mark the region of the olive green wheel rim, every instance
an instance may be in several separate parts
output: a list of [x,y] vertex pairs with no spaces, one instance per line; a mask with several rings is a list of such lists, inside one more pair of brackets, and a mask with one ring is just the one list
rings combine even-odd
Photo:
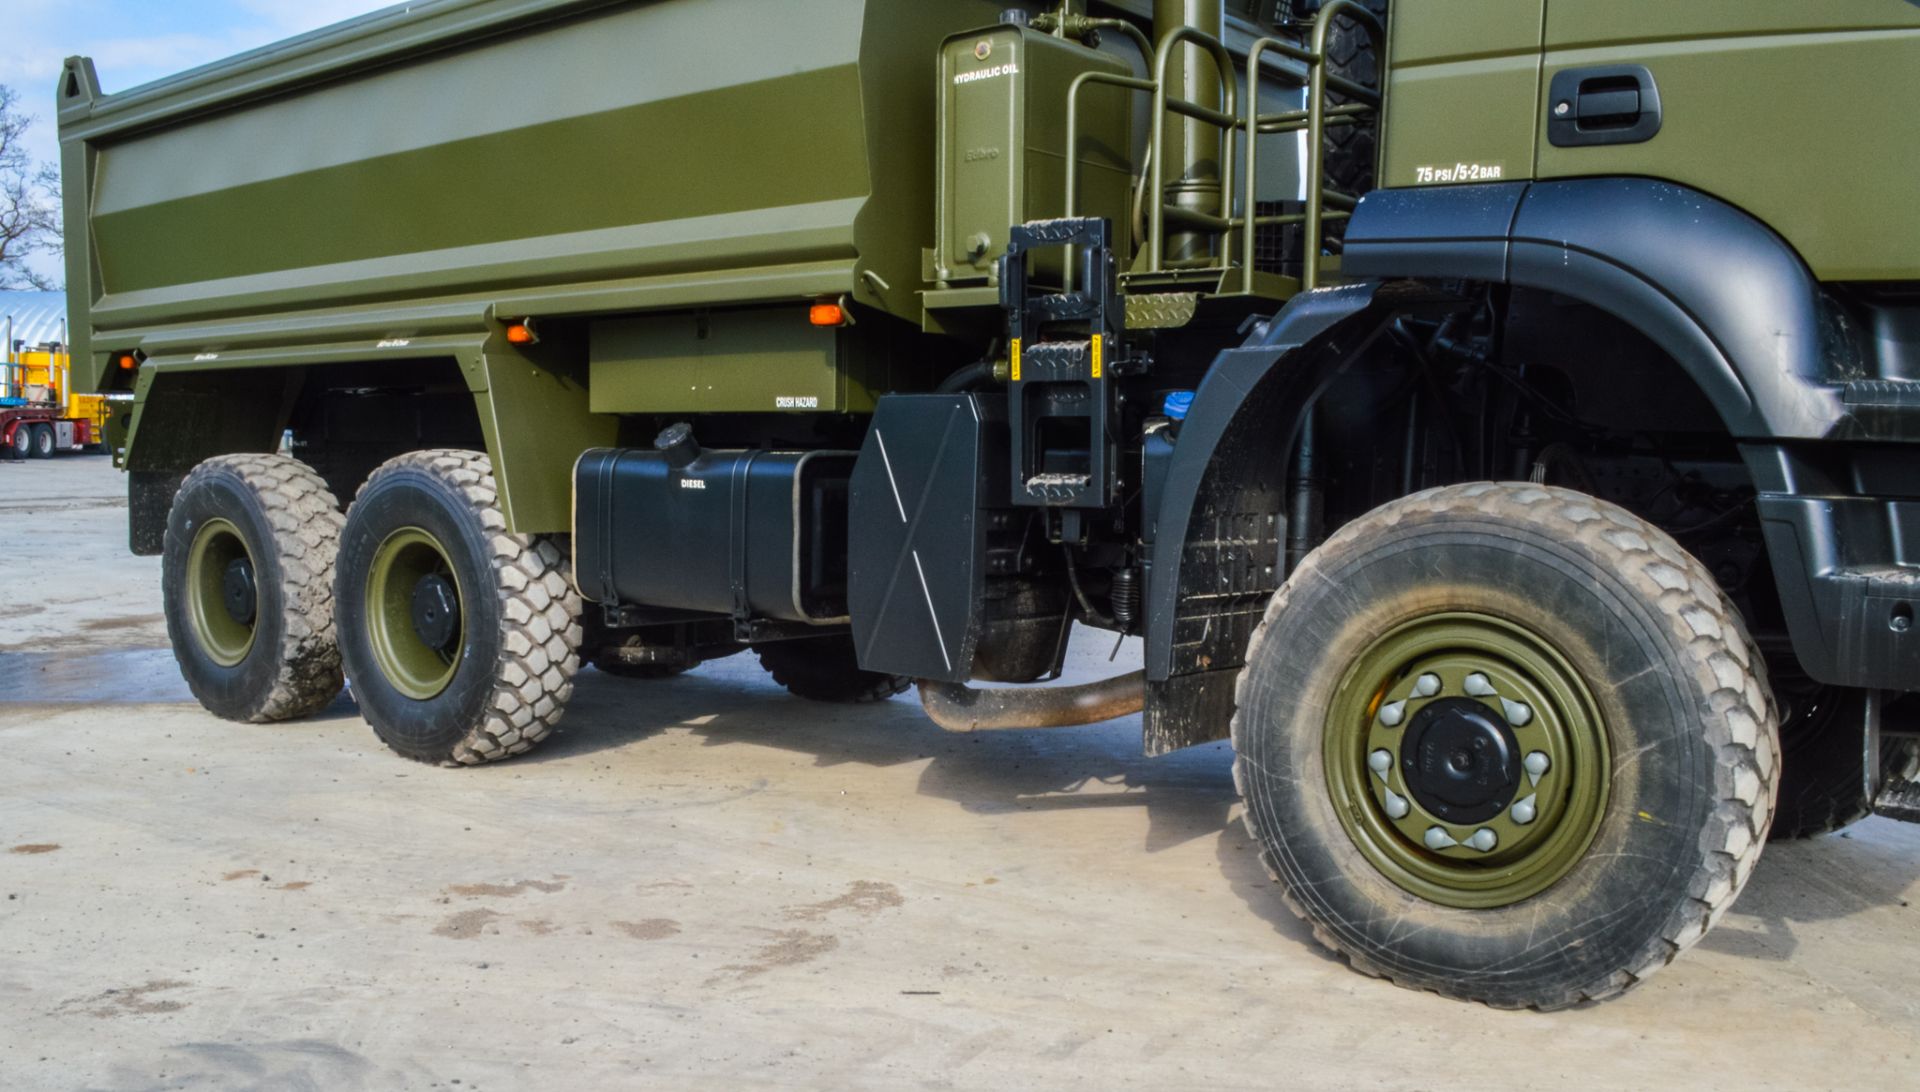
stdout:
[[188,555],[185,580],[189,619],[196,641],[207,656],[221,667],[235,667],[246,659],[254,644],[258,613],[237,619],[229,608],[225,593],[229,567],[240,561],[252,566],[252,557],[237,527],[228,520],[217,518],[206,520],[194,535]]
[[[365,588],[365,614],[369,641],[376,663],[388,682],[400,693],[415,700],[429,700],[445,690],[460,666],[465,642],[464,595],[446,550],[429,532],[410,526],[391,533],[375,550]],[[416,623],[415,596],[423,580],[437,576],[451,585],[461,605],[451,642],[441,648],[429,643]]]
[[1538,894],[1564,877],[1589,849],[1605,811],[1611,774],[1605,726],[1589,688],[1562,654],[1524,626],[1482,613],[1446,613],[1413,620],[1377,639],[1356,658],[1330,702],[1323,742],[1329,786],[1341,824],[1365,858],[1396,885],[1421,898],[1454,908],[1485,909],[1507,906]]

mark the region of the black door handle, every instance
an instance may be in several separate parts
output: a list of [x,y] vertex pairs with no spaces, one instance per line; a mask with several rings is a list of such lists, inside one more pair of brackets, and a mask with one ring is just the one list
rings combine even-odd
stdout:
[[1659,91],[1650,70],[1641,65],[1615,65],[1562,70],[1552,78],[1548,100],[1548,132],[1550,143],[1557,147],[1571,147],[1639,143],[1649,140],[1659,132],[1663,121]]

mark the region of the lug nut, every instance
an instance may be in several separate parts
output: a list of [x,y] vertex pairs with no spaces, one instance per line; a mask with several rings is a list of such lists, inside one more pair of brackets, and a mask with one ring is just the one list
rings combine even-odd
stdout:
[[1513,805],[1509,813],[1514,823],[1525,826],[1532,823],[1537,816],[1537,794],[1530,794]]

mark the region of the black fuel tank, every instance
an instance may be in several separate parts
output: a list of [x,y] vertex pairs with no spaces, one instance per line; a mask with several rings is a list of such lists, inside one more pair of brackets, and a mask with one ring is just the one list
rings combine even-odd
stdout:
[[576,583],[585,599],[607,605],[629,604],[812,623],[840,622],[847,614],[847,493],[856,456],[848,452],[704,451],[681,467],[667,452],[598,448],[583,455],[576,466],[574,533]]

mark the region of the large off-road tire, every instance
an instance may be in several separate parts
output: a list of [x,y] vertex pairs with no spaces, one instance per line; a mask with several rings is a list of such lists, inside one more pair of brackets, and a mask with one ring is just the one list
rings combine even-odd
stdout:
[[[1773,672],[1781,723],[1782,763],[1779,794],[1771,835],[1774,840],[1803,839],[1837,832],[1872,814],[1865,778],[1865,720],[1868,691],[1828,686],[1808,679],[1784,667]],[[1888,737],[1881,740],[1880,781],[1911,779],[1920,767],[1920,739]]]
[[1617,507],[1568,490],[1525,484],[1483,483],[1432,490],[1396,501],[1348,525],[1306,559],[1274,598],[1250,646],[1234,719],[1235,773],[1249,826],[1291,909],[1359,970],[1411,987],[1498,1006],[1555,1009],[1624,992],[1699,939],[1732,903],[1753,869],[1768,829],[1780,756],[1765,669],[1733,608],[1708,572],[1664,533]]
[[908,689],[913,684],[909,677],[863,670],[858,665],[854,645],[850,636],[837,636],[783,641],[757,646],[755,650],[763,667],[771,673],[774,681],[795,695],[809,700],[833,703],[868,703],[886,700]]
[[[1378,147],[1378,124],[1330,127],[1324,136],[1326,182],[1332,189],[1358,197],[1374,188]],[[1329,31],[1327,46],[1329,72],[1370,87],[1378,87],[1381,72],[1380,59],[1372,37],[1365,27],[1351,19],[1341,18],[1335,20]],[[1362,0],[1363,5],[1384,21],[1388,15],[1388,0]],[[1334,95],[1331,100],[1337,104],[1350,101],[1343,96]],[[1340,235],[1336,222],[1332,235]]]
[[199,464],[185,477],[171,505],[162,551],[163,610],[174,653],[190,690],[209,711],[232,720],[262,723],[299,717],[325,707],[341,690],[342,674],[334,626],[333,575],[342,519],[337,501],[317,474],[300,461],[274,453],[219,456]]
[[467,450],[429,450],[402,455],[379,466],[361,489],[346,517],[336,582],[342,657],[355,699],[379,737],[398,753],[418,761],[451,765],[475,765],[524,753],[549,735],[561,718],[578,664],[580,599],[568,582],[563,551],[550,539],[508,532],[488,456]]

